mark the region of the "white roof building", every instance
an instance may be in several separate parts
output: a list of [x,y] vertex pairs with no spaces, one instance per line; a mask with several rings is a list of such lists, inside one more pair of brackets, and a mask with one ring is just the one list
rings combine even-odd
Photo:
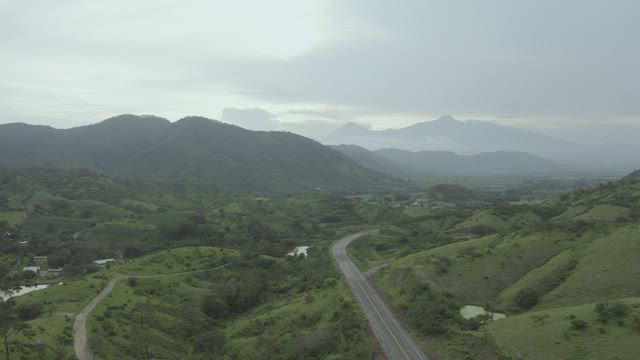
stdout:
[[30,266],[26,267],[23,267],[22,272],[29,271],[36,273],[36,274],[39,273],[40,269],[40,267],[36,266]]
[[115,260],[113,259],[102,259],[100,260],[95,260],[94,263],[98,265],[104,265],[109,264],[115,262]]

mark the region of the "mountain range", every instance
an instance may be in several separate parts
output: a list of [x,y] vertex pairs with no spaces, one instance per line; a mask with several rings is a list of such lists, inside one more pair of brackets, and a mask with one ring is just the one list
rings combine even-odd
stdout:
[[484,153],[473,155],[459,155],[452,152],[442,151],[420,151],[416,152],[394,149],[381,149],[373,151],[354,145],[340,145],[331,147],[341,152],[353,160],[368,168],[391,175],[404,178],[427,177],[435,177],[439,174],[464,175],[530,174],[539,174],[569,172],[572,168],[557,164],[552,161],[525,152],[509,152],[503,151]]
[[465,155],[476,155],[482,153],[509,152],[525,152],[563,164],[572,166],[586,171],[601,170],[629,171],[640,166],[640,145],[622,143],[594,145],[587,145],[565,140],[535,132],[512,127],[499,125],[491,122],[473,120],[459,121],[450,116],[443,116],[436,120],[417,123],[404,128],[383,130],[372,130],[365,126],[353,122],[347,123],[337,130],[321,139],[323,143],[333,145],[347,144],[360,146],[369,150],[394,149],[416,152],[425,151],[447,151]]
[[368,191],[387,190],[404,186],[403,182],[360,165],[346,156],[315,141],[292,133],[251,131],[202,117],[187,117],[173,123],[163,118],[152,116],[121,115],[96,124],[63,130],[45,126],[36,126],[19,123],[0,125],[0,165],[12,168],[41,168],[84,169],[123,178],[137,178],[210,177],[223,186],[256,194],[284,194],[315,190],[332,191]]

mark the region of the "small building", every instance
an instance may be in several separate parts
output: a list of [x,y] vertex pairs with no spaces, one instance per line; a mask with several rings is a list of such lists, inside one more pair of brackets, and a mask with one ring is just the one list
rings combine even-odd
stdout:
[[33,256],[33,261],[36,263],[46,263],[48,258],[46,257],[48,256]]
[[18,242],[19,246],[25,246],[29,245],[29,241],[20,241]]
[[28,267],[23,267],[22,271],[24,272],[29,271],[33,272],[37,274],[39,273],[41,268],[38,266],[26,266]]
[[103,259],[99,260],[96,260],[92,263],[94,263],[98,265],[105,265],[110,264],[115,262],[115,260],[113,259]]

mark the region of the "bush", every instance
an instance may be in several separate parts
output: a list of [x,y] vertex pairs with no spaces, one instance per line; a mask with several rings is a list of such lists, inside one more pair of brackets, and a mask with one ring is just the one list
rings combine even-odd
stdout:
[[32,320],[37,318],[42,315],[43,309],[43,305],[40,303],[34,303],[30,304],[23,304],[17,307],[19,318],[23,320]]
[[212,319],[221,319],[227,316],[229,312],[229,307],[227,303],[219,296],[213,295],[209,295],[204,298],[202,305],[202,311],[208,316]]
[[521,309],[526,310],[530,309],[538,303],[538,293],[531,289],[521,289],[515,297],[515,302],[517,306]]
[[570,319],[571,328],[575,330],[583,330],[587,328],[588,327],[588,323],[584,320],[583,320],[575,318],[574,319]]
[[627,315],[629,311],[629,307],[625,304],[620,302],[614,302],[610,303],[600,303],[596,304],[594,311],[598,314],[598,319],[601,323],[605,324],[612,318],[617,320],[618,322]]

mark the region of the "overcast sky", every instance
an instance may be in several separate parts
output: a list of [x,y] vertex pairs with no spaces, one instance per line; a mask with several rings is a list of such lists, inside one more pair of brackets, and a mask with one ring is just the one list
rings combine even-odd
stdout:
[[121,113],[154,114],[174,120],[186,115],[201,115],[220,119],[234,116],[233,109],[263,109],[253,113],[260,124],[309,120],[339,122],[350,120],[368,123],[377,128],[397,127],[449,113],[461,119],[486,119],[587,142],[610,141],[633,141],[640,137],[640,1],[634,0],[484,0],[451,1],[405,0],[296,0],[170,1],[0,0],[0,123],[20,121],[66,127],[92,123]]

